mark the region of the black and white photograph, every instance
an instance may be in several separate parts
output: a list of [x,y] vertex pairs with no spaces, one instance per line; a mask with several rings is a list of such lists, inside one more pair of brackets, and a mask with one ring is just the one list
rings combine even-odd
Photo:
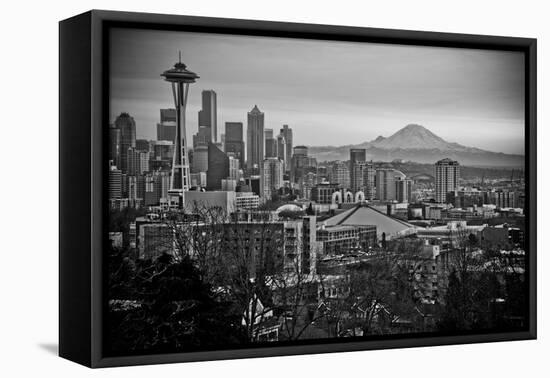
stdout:
[[103,348],[108,356],[166,353],[391,338],[512,332],[528,329],[528,305],[525,167],[525,54],[515,51],[353,42],[128,28],[113,28],[109,35],[109,122],[103,126],[108,136],[108,247],[104,255],[106,292]]

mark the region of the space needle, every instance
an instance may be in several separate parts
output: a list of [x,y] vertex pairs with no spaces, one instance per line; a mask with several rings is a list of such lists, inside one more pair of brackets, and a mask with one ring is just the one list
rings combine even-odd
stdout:
[[184,193],[189,190],[190,184],[190,176],[185,122],[186,118],[186,108],[189,88],[189,84],[194,83],[199,77],[197,74],[187,69],[186,65],[181,62],[181,51],[179,54],[179,61],[171,69],[164,71],[161,75],[165,81],[171,83],[172,92],[176,111],[176,131],[174,151],[168,195],[169,205],[171,209],[182,209],[184,204]]

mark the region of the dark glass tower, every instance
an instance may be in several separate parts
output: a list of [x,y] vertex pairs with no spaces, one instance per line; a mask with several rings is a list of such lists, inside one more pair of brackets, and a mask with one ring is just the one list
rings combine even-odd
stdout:
[[222,185],[221,184],[222,180],[227,178],[229,175],[229,159],[227,155],[222,151],[213,143],[209,143],[208,148],[208,160],[207,183],[207,190],[220,190]]
[[224,148],[226,153],[234,153],[235,158],[239,160],[239,166],[244,168],[245,158],[244,144],[243,135],[243,124],[240,122],[225,122],[225,144]]
[[211,90],[202,90],[202,108],[198,114],[198,125],[208,127],[210,130],[210,140],[207,142],[217,142],[217,96],[215,91]]

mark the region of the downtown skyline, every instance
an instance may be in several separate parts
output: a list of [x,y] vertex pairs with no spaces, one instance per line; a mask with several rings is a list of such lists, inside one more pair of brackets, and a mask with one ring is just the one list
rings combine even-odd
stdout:
[[[265,127],[277,130],[287,123],[296,131],[295,145],[303,144],[313,146],[354,144],[372,140],[379,135],[386,137],[410,123],[422,124],[447,141],[498,152],[523,154],[524,127],[523,112],[524,101],[522,68],[524,63],[521,54],[508,52],[410,46],[350,43],[192,33],[118,29],[113,32],[111,44],[111,121],[122,112],[129,112],[136,120],[138,138],[154,139],[156,124],[159,120],[159,109],[173,107],[170,90],[159,74],[175,63],[178,50],[182,50],[182,61],[202,77],[191,86],[187,114],[187,139],[196,132],[202,90],[213,89],[218,95],[218,139],[224,130],[224,122],[243,122],[246,128],[246,115],[256,104],[265,115]],[[272,55],[260,54],[269,49]]]

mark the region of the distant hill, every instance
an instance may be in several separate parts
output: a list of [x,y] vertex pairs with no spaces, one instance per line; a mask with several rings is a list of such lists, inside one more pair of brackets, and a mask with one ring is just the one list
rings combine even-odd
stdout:
[[391,161],[397,159],[432,164],[443,158],[450,158],[457,161],[462,165],[492,167],[524,167],[524,155],[517,155],[488,151],[473,147],[468,147],[455,143],[448,142],[421,125],[410,124],[388,137],[380,136],[369,142],[364,142],[356,145],[336,146],[309,146],[309,155],[316,157],[318,161],[349,160],[349,148],[366,148],[367,160],[384,161]]

